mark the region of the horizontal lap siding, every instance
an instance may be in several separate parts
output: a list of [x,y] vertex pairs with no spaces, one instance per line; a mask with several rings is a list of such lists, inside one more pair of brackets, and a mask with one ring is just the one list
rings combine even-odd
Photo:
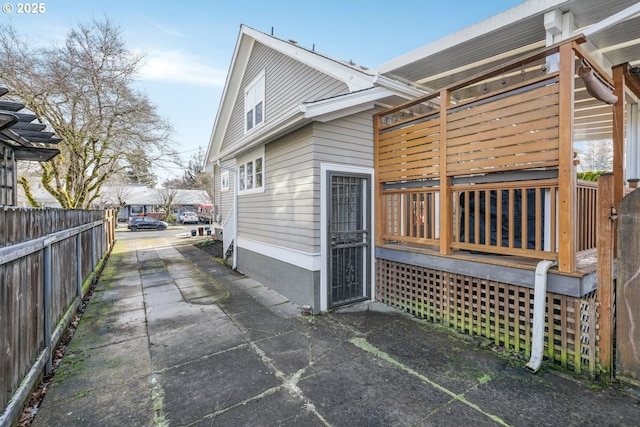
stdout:
[[314,123],[314,148],[317,172],[319,178],[319,162],[333,163],[354,166],[372,168],[374,163],[373,156],[373,123],[372,118],[374,111],[370,110],[326,123]]
[[245,238],[309,253],[319,252],[319,186],[314,180],[313,171],[312,140],[311,125],[267,145],[265,151],[265,191],[261,193],[244,195],[239,196],[239,235]]
[[262,242],[310,253],[320,253],[320,164],[327,163],[373,168],[373,133],[372,118],[373,110],[325,123],[315,123],[292,133],[287,136],[267,145],[265,151],[266,184],[264,193],[239,196],[240,236]]
[[269,123],[276,120],[293,107],[303,102],[313,101],[330,97],[348,92],[348,87],[338,80],[266,46],[256,42],[247,65],[241,86],[237,96],[229,124],[222,145],[222,151],[237,144],[244,136],[244,89],[260,72],[265,71],[265,122]]
[[525,167],[546,167],[558,165],[558,140],[559,133],[558,104],[559,100],[558,85],[553,84],[467,108],[449,114],[447,120],[447,174],[452,175],[518,169]]
[[[235,174],[233,171],[229,171],[229,190],[225,191],[221,191],[221,176],[227,169],[215,166],[215,183],[214,187],[216,191],[214,195],[214,204],[217,210],[216,213],[220,215],[222,221],[225,221],[234,203],[234,198]],[[221,163],[228,168],[236,168],[235,158]]]

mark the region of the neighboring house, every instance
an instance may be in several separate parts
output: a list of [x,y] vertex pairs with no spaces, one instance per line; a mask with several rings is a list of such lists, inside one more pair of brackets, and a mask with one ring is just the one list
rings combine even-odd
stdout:
[[130,217],[155,212],[168,200],[172,200],[173,212],[176,216],[183,211],[190,211],[201,212],[203,206],[210,204],[210,198],[206,191],[200,190],[153,188],[149,188],[143,185],[120,185],[118,186],[104,186],[101,190],[101,195],[96,204],[101,207],[114,208],[119,208],[118,221],[126,221]]
[[314,312],[372,296],[373,272],[372,222],[373,212],[372,184],[373,178],[373,114],[384,106],[394,104],[425,93],[419,90],[383,77],[363,67],[333,59],[288,41],[242,26],[239,35],[211,138],[206,158],[215,175],[215,217],[224,224],[225,251],[233,241],[234,267],[285,295],[298,305],[310,305]]
[[[17,161],[46,161],[56,156],[60,151],[53,148],[44,147],[42,143],[53,144],[59,143],[59,139],[53,136],[53,132],[44,132],[46,125],[38,123],[32,123],[37,117],[33,114],[24,111],[24,104],[0,99],[0,206],[18,206]],[[6,88],[0,86],[0,98],[9,93]]]

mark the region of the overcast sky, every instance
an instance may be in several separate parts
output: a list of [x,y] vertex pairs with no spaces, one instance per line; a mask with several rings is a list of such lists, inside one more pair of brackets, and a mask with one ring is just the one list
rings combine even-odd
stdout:
[[[18,32],[41,44],[61,42],[74,24],[107,18],[119,25],[129,49],[146,53],[138,87],[146,93],[162,115],[171,121],[175,129],[173,138],[183,159],[187,160],[201,147],[206,150],[241,23],[270,34],[286,40],[291,39],[306,47],[315,46],[316,51],[341,60],[349,60],[375,70],[383,63],[517,5],[524,0],[312,0],[254,0],[234,1],[212,0],[51,0],[44,2],[44,14],[18,14],[19,2],[5,2],[0,18],[12,24]],[[160,171],[162,179],[181,176],[180,169]]]

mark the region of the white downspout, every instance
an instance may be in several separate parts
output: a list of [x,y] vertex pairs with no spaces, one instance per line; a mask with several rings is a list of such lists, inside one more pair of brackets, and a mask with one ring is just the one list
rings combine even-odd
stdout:
[[538,263],[535,272],[534,305],[534,309],[532,333],[532,344],[530,360],[526,365],[526,369],[533,373],[537,372],[543,360],[544,342],[545,314],[546,299],[547,277],[548,270],[557,263],[553,261],[543,260]]
[[234,208],[235,212],[234,217],[234,238],[233,243],[234,247],[233,252],[233,269],[237,271],[238,265],[238,213],[239,209],[238,202],[239,173],[237,169],[235,173],[234,184]]

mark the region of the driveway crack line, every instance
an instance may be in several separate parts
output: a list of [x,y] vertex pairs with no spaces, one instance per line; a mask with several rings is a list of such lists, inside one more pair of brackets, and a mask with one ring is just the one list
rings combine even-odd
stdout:
[[498,424],[505,426],[509,426],[509,424],[496,415],[491,414],[485,411],[477,405],[471,402],[464,397],[464,394],[458,394],[439,384],[433,381],[424,375],[405,365],[392,357],[387,353],[370,344],[365,338],[356,337],[349,340],[352,344],[380,359],[385,361],[398,368],[416,377],[422,381],[430,385],[440,391],[450,396],[454,399],[464,404],[486,416]]

